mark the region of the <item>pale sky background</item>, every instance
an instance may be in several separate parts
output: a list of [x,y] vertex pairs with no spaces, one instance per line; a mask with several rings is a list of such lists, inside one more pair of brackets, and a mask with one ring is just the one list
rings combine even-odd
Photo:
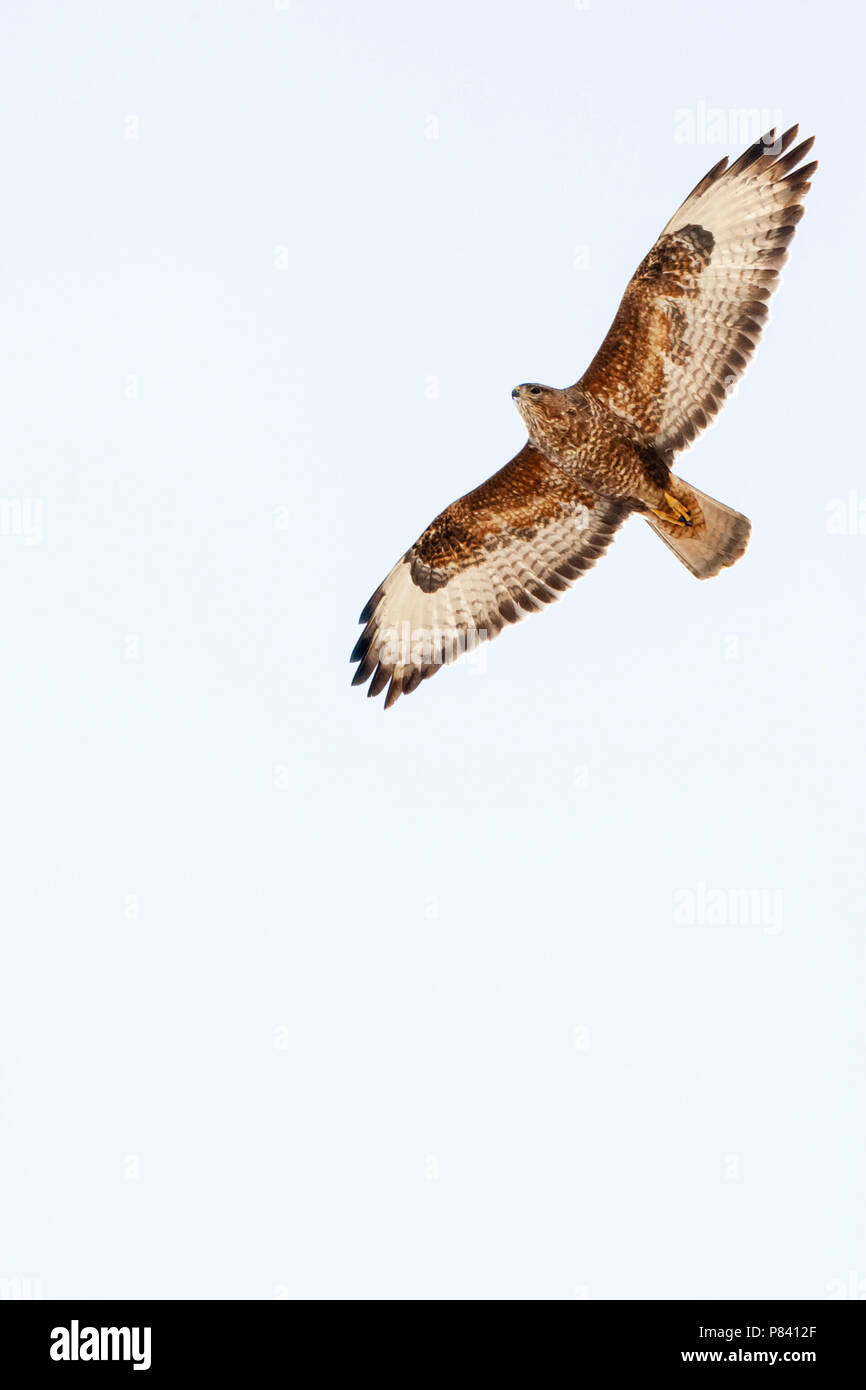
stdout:
[[[862,36],[849,4],[793,4],[761,16],[751,3],[378,3],[34,3],[6,8],[0,53],[3,285],[3,714],[0,1089],[0,1291],[63,1296],[520,1299],[826,1296],[865,1294],[863,1029],[866,482],[859,412],[864,392]],[[507,461],[525,437],[509,393],[516,381],[572,382],[600,344],[630,273],[705,169],[751,137],[749,110],[816,132],[821,164],[765,338],[735,399],[679,466],[686,478],[752,517],[754,541],[736,569],[700,585],[637,519],[562,603],[504,635],[474,667],[446,671],[387,713],[348,685],[357,616],[372,589],[437,511]],[[751,921],[713,920],[719,892],[729,920],[742,892],[761,891]]]

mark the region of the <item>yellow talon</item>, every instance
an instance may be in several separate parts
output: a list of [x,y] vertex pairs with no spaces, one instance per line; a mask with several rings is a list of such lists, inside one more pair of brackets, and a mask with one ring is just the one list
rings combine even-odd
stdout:
[[682,525],[688,527],[692,526],[691,512],[685,507],[671,494],[666,491],[664,497],[668,510],[653,508],[649,509],[657,516],[670,524]]

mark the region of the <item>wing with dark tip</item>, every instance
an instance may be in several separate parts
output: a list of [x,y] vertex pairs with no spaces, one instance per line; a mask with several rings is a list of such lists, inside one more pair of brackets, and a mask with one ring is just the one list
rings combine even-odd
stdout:
[[719,410],[754,350],[767,314],[766,302],[775,288],[817,163],[802,164],[813,143],[811,138],[791,149],[799,127],[794,126],[777,139],[771,130],[729,166],[725,158],[702,179],[665,228],[629,283],[613,324],[579,386],[642,429],[661,453],[684,448]]
[[603,553],[628,511],[624,504],[599,497],[574,481],[528,444],[508,465],[439,515],[387,576],[361,613],[364,630],[350,658],[359,664],[352,684],[371,683],[367,695],[376,696],[387,687],[386,708],[458,656],[559,597]]

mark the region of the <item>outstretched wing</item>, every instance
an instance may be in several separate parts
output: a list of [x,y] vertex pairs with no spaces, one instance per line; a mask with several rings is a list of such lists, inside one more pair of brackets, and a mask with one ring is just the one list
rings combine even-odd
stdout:
[[385,708],[464,652],[498,635],[502,628],[558,598],[603,553],[628,511],[624,504],[600,497],[576,483],[529,444],[493,477],[443,511],[397,564],[365,606],[359,620],[366,625],[350,659],[360,663],[352,684],[371,682],[367,695],[376,696],[388,685]]
[[766,302],[775,287],[817,163],[801,164],[814,139],[804,141],[788,153],[799,129],[795,125],[776,141],[773,130],[745,151],[729,168],[725,158],[704,177],[664,229],[630,281],[613,324],[579,386],[642,429],[660,452],[684,448],[718,411],[754,349],[767,314]]

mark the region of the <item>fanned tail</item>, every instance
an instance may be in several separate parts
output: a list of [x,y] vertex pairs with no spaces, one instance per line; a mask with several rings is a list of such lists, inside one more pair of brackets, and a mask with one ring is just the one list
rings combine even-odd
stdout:
[[745,516],[703,493],[681,479],[671,476],[667,489],[690,513],[692,525],[688,526],[665,521],[654,516],[647,517],[649,525],[697,578],[704,579],[715,575],[738,560],[746,550],[752,525]]

